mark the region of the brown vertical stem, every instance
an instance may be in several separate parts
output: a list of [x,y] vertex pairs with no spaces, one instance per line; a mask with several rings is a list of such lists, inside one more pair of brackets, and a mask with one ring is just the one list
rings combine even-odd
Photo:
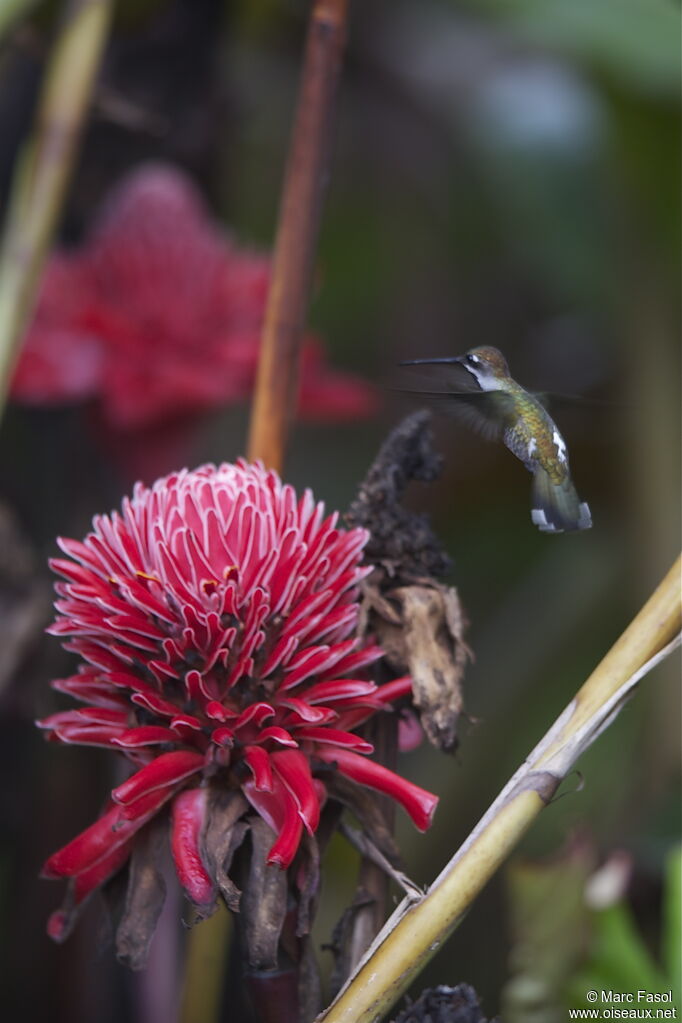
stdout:
[[[296,112],[281,202],[270,287],[268,296],[247,452],[249,460],[260,459],[268,466],[281,472],[296,393],[300,344],[305,323],[322,203],[328,176],[334,105],[346,35],[347,0],[315,0],[311,11]],[[286,992],[299,985],[298,968],[279,970],[249,986],[260,1019],[272,1021],[289,1019],[295,1006]],[[186,991],[194,990],[221,968],[224,955],[213,955],[210,964],[194,953],[205,921],[189,935]],[[186,997],[181,1018],[184,1023],[196,1018],[192,1013],[192,998]],[[216,999],[202,1019],[207,1022],[218,1018],[219,1008]]]
[[346,34],[347,0],[315,0],[310,18],[298,101],[279,216],[272,275],[266,310],[260,358],[247,452],[250,459],[262,459],[267,466],[281,470],[296,397],[300,343],[305,323],[322,203],[327,182],[334,106]]

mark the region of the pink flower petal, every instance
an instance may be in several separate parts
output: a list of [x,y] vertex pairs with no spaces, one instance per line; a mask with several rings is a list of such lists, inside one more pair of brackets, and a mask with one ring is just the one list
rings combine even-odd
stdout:
[[271,754],[272,767],[294,799],[305,827],[310,834],[314,833],[319,823],[320,811],[320,806],[314,786],[308,758],[300,752],[295,750],[283,750]]
[[378,700],[384,703],[391,703],[406,696],[411,696],[413,689],[411,676],[407,675],[393,680],[378,687],[376,695]]
[[244,728],[248,725],[253,725],[260,727],[265,720],[274,716],[275,712],[271,704],[263,702],[256,702],[247,707],[232,723],[232,727],[237,731]]
[[375,762],[348,750],[318,746],[315,755],[324,762],[335,765],[339,771],[358,783],[377,790],[393,798],[403,806],[419,830],[425,831],[430,825],[439,798]]
[[321,728],[310,726],[302,726],[296,729],[296,738],[301,739],[306,739],[321,743],[329,744],[355,750],[360,753],[373,753],[374,745],[358,736],[342,730],[325,727]]
[[312,704],[332,702],[339,700],[347,700],[352,701],[356,698],[375,695],[378,687],[372,682],[350,679],[338,679],[330,681],[318,683],[306,689],[305,694],[306,703]]
[[[307,698],[308,694],[306,692],[306,700],[299,698],[288,696],[279,700],[279,704],[295,712],[296,718],[302,722],[314,724],[329,720],[329,708],[317,708],[310,705]],[[332,711],[332,717],[337,716]]]
[[126,862],[130,855],[132,843],[130,840],[112,850],[111,854],[102,858],[91,867],[76,875],[72,883],[72,889],[67,897],[67,907],[51,914],[47,926],[48,936],[58,943],[63,942],[70,934],[77,917],[78,910],[90,895],[94,891],[112,877]]
[[172,790],[151,793],[138,801],[138,814],[134,820],[125,819],[123,807],[114,805],[101,817],[65,846],[52,855],[44,865],[41,876],[50,879],[73,876],[89,869],[126,843],[157,811],[172,794]]
[[129,729],[118,737],[112,740],[113,744],[126,748],[139,748],[147,746],[177,741],[177,737],[171,729],[152,725]]
[[253,784],[258,791],[272,792],[274,784],[273,781],[270,755],[264,749],[259,746],[247,746],[244,750],[244,759],[251,770],[253,775]]
[[419,747],[424,739],[424,731],[416,715],[411,711],[407,711],[402,713],[399,721],[398,734],[398,747],[401,752],[409,752]]
[[112,797],[116,803],[127,805],[158,789],[174,786],[203,768],[205,758],[200,754],[188,751],[175,751],[162,754],[156,758],[112,791]]
[[200,842],[206,811],[206,789],[195,788],[182,791],[172,802],[172,817],[171,848],[177,874],[188,896],[195,905],[205,909],[214,903],[216,892],[215,886],[202,860]]
[[230,727],[223,726],[213,730],[211,734],[211,741],[217,745],[223,747],[231,747],[234,742],[234,731]]
[[278,726],[271,726],[258,733],[256,740],[257,744],[262,744],[269,740],[275,741],[280,745],[295,748],[298,744],[288,731]]
[[303,823],[295,801],[279,778],[275,775],[273,793],[257,790],[253,781],[246,781],[243,786],[244,794],[253,807],[273,830],[277,836],[276,840],[270,850],[267,859],[268,863],[279,865],[283,869],[289,866],[297,852],[303,830]]

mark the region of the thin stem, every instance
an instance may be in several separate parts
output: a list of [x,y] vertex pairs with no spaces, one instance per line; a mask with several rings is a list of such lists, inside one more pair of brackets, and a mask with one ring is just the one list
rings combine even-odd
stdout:
[[94,81],[107,35],[113,0],[74,0],[68,6],[49,61],[31,135],[16,162],[6,221],[0,251],[0,412],[3,408],[20,343],[31,314],[42,265],[56,225],[73,164],[82,126],[90,101]]
[[[363,856],[360,861],[356,889],[369,896],[369,902],[357,910],[352,924],[348,950],[349,972],[354,970],[379,932],[386,917],[389,891],[389,881],[387,873],[367,856]],[[398,740],[396,716],[377,716],[369,738],[375,748],[375,760],[393,770],[396,768]],[[393,834],[395,818],[395,803],[385,797],[377,797],[387,827]]]
[[[250,460],[261,459],[269,467],[282,471],[297,382],[300,345],[305,322],[322,202],[327,182],[335,99],[345,41],[347,0],[315,0],[310,17],[297,106],[281,202],[269,294],[266,309],[247,453]],[[204,939],[203,933],[212,921],[206,921],[194,928],[188,939],[188,959],[181,1023],[206,1022],[217,1019],[219,1005],[215,998],[209,1006],[200,994],[207,984],[214,991],[217,977],[224,970],[226,930]],[[273,974],[272,995],[276,995],[277,977]],[[280,1000],[281,1013],[286,1014],[288,1006]],[[210,958],[204,951],[207,941],[211,949]],[[195,999],[202,1010],[197,1014]]]
[[680,605],[680,573],[682,562],[679,558],[661,584],[494,802],[477,826],[429,889],[428,894],[416,903],[405,900],[393,914],[353,977],[320,1019],[328,1023],[365,1023],[381,1017],[400,996],[459,923],[472,902],[547,803],[579,757],[612,722],[642,676],[676,647],[682,621]]
[[297,110],[293,130],[279,217],[273,264],[273,271],[267,303],[248,447],[248,458],[263,460],[266,465],[281,471],[296,398],[300,344],[305,323],[322,203],[327,183],[333,121],[333,111],[346,33],[347,0],[315,0],[310,19]]

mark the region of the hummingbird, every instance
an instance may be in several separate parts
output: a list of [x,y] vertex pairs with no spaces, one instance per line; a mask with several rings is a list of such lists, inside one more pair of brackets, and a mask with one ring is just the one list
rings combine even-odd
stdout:
[[558,428],[540,401],[512,378],[505,357],[496,347],[480,345],[457,357],[417,359],[401,362],[400,365],[454,365],[465,369],[473,386],[470,390],[417,391],[444,401],[448,408],[488,439],[501,439],[507,448],[522,462],[533,477],[531,520],[543,532],[554,533],[587,529],[593,524],[588,503],[581,502],[571,478],[566,444]]

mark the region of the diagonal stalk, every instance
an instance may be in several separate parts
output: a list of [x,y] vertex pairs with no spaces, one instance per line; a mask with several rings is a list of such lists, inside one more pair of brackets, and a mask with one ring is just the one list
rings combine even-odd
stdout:
[[380,1018],[400,996],[460,922],[472,902],[547,803],[579,757],[612,722],[642,676],[679,645],[682,620],[680,604],[680,572],[682,563],[679,558],[660,585],[488,810],[482,819],[427,892],[417,903],[404,900],[387,923],[353,977],[318,1021],[326,1023],[369,1023]]
[[0,253],[0,412],[4,406],[14,364],[24,332],[30,319],[43,262],[54,232],[71,172],[84,119],[87,112],[111,17],[113,0],[73,0],[68,5],[47,68],[31,135],[16,161]]

